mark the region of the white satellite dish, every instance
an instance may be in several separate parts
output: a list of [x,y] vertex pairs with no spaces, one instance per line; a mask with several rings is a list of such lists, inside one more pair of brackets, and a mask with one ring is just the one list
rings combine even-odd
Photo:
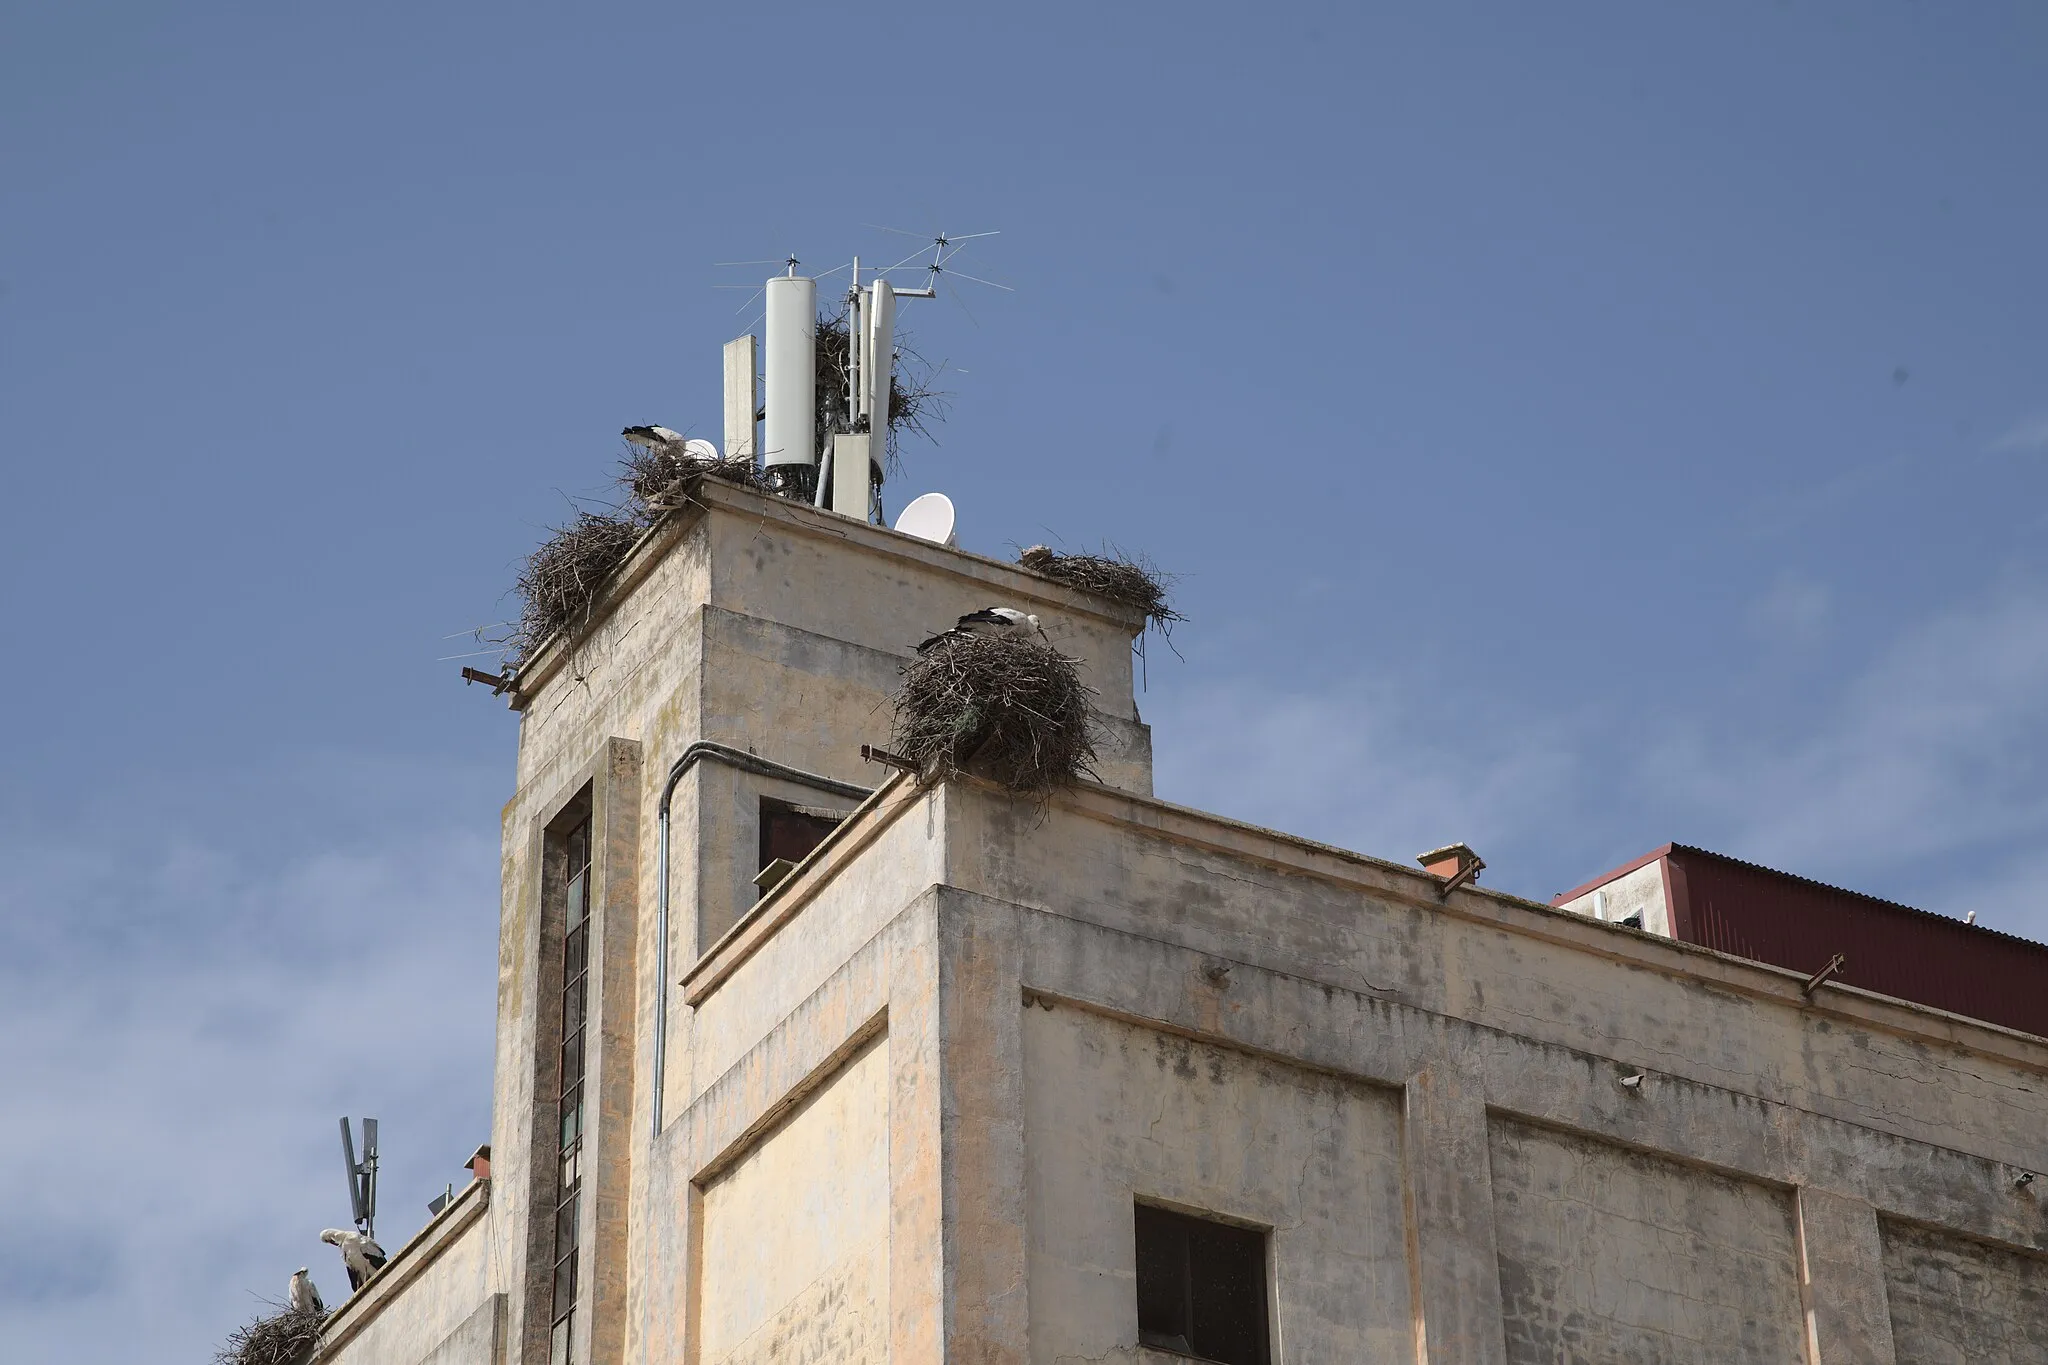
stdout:
[[950,499],[942,493],[925,493],[912,500],[900,513],[894,529],[901,533],[950,547],[956,544],[954,507]]
[[718,446],[710,440],[701,438],[693,438],[684,442],[683,453],[686,458],[694,458],[717,462],[721,459]]

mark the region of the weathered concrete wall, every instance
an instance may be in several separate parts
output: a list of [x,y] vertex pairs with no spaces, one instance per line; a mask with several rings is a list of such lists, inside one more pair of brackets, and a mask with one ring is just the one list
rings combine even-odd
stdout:
[[494,1294],[421,1361],[419,1365],[499,1365],[502,1360],[506,1295]]
[[1898,1360],[1916,1365],[2043,1365],[2048,1362],[2048,1258],[2021,1254],[1887,1219],[1882,1225],[1885,1281]]
[[1795,1362],[1801,1358],[1803,1333],[1792,1201],[1787,1193],[1582,1137],[1503,1120],[1493,1124],[1489,1147],[1508,1358],[1529,1365],[1548,1365],[1561,1360],[1624,1360],[1649,1365],[1716,1359]]
[[1134,1359],[1137,1340],[1133,1199],[1213,1213],[1269,1231],[1278,1316],[1289,1360],[1393,1360],[1413,1353],[1402,1197],[1400,1116],[1397,1094],[1048,1003],[1023,1012],[1025,1137],[1030,1236],[1030,1360]]
[[889,1177],[889,1052],[886,1034],[865,1049],[702,1190],[702,1250],[695,1316],[703,1365],[883,1361],[888,1354]]
[[[1276,1360],[1393,1359],[1484,1365],[1534,1358],[1910,1360],[1959,1340],[1985,1358],[2039,1359],[2039,1343],[2007,1320],[2037,1304],[2048,1213],[2012,1172],[2048,1167],[2048,1045],[1832,985],[1807,998],[1793,975],[1469,888],[1441,904],[1420,872],[1149,800],[1150,744],[1130,694],[1130,620],[1020,570],[717,489],[705,513],[672,521],[628,568],[618,608],[528,676],[517,791],[506,807],[495,1144],[501,1194],[473,1229],[357,1323],[345,1358],[403,1364],[474,1343],[492,1295],[502,1295],[505,1365],[533,1365],[542,1271],[550,952],[543,831],[587,782],[603,848],[593,1149],[591,1363],[810,1359],[973,1360],[1166,1359],[1136,1348],[1129,1209],[1138,1196],[1271,1228]],[[669,935],[656,936],[655,808],[670,764],[702,738],[864,787],[885,783],[856,749],[883,736],[896,663],[927,632],[992,601],[1038,611],[1055,640],[1085,660],[1115,741],[1104,788],[1082,787],[1036,809],[968,780],[924,794],[894,777],[786,883],[757,904],[750,884],[761,796],[832,805],[803,783],[701,762],[675,791]],[[655,1074],[656,1002],[667,985],[666,1069]]]

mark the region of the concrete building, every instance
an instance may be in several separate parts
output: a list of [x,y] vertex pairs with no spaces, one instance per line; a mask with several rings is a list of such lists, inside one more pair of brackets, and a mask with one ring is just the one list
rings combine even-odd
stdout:
[[[343,1365],[834,1362],[1335,1362],[2048,1361],[2048,1181],[2025,1178],[2048,1165],[2048,1040],[1834,983],[1571,913],[1153,799],[1149,736],[1132,699],[1131,613],[1005,564],[710,481],[633,552],[585,633],[547,645],[520,675],[518,786],[505,806],[495,1103],[488,1168],[331,1319],[323,1358]],[[1034,807],[970,778],[926,789],[858,754],[888,735],[888,700],[909,645],[961,613],[994,602],[1034,611],[1099,692],[1105,777]],[[794,868],[762,894],[756,872],[795,851]]]

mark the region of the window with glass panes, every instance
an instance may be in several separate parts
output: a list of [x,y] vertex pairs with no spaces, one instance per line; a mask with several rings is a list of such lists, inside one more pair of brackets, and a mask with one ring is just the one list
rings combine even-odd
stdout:
[[583,1131],[583,1092],[589,924],[590,826],[587,816],[568,832],[563,842],[566,855],[564,932],[562,939],[558,1113],[559,1157],[555,1204],[554,1261],[550,1365],[570,1365],[578,1282],[578,1222]]

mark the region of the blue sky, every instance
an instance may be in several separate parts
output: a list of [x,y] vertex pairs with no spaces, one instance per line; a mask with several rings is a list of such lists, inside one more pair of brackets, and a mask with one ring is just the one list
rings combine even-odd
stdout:
[[1161,795],[1396,858],[1463,837],[1488,857],[1488,883],[1541,898],[1674,838],[2044,937],[2048,870],[2048,181],[2048,13],[2029,5],[1814,4],[895,8],[15,4],[0,15],[0,602],[11,629],[0,700],[14,722],[0,774],[0,1029],[16,1066],[0,1148],[0,1200],[15,1235],[0,1253],[0,1342],[19,1360],[198,1356],[305,1263],[335,1299],[346,1285],[316,1230],[343,1220],[334,1117],[376,1112],[388,1147],[385,1227],[400,1241],[488,1126],[497,813],[510,779],[513,718],[455,678],[451,634],[507,616],[516,561],[577,497],[603,496],[626,422],[718,432],[718,345],[746,325],[725,259],[902,255],[901,240],[863,225],[1000,232],[959,264],[1015,286],[905,312],[918,349],[945,362],[953,412],[888,493],[952,492],[969,549],[1120,543],[1177,572],[1187,623],[1148,668]]

